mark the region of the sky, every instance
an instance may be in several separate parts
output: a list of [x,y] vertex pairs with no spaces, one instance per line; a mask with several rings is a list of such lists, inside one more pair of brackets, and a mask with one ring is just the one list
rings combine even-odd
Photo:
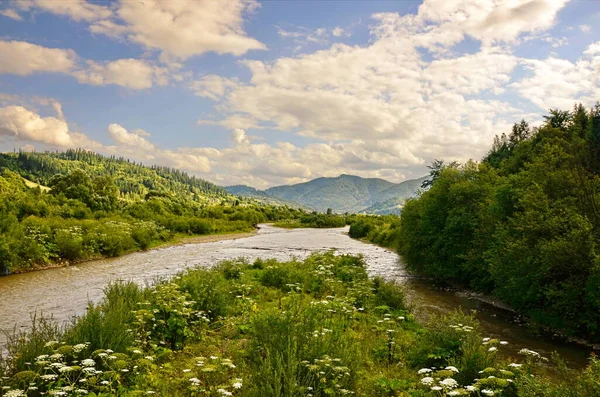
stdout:
[[524,119],[536,126],[550,108],[571,109],[576,101],[590,106],[600,99],[600,0],[466,0],[382,1],[338,0],[222,0],[138,0],[108,1],[63,0],[0,0],[0,151],[25,150],[62,150],[79,147],[107,155],[123,156],[147,165],[158,164],[178,168],[221,185],[245,184],[260,188],[346,174],[382,178],[395,182],[424,176],[434,158],[461,162],[481,159],[488,151],[496,134],[508,133],[513,123]]

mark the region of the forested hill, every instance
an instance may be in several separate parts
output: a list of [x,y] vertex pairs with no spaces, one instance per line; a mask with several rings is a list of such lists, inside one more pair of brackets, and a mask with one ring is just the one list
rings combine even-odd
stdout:
[[301,217],[305,212],[284,206],[271,206],[257,203],[253,200],[239,200],[228,194],[220,187],[177,170],[160,167],[147,167],[120,159],[110,158],[80,150],[72,150],[64,153],[16,153],[0,154],[0,275],[31,270],[53,264],[117,255],[151,247],[181,236],[203,234],[251,231],[257,223]]
[[225,187],[232,194],[253,197],[263,196],[272,197],[297,203],[316,210],[324,212],[329,208],[338,213],[349,212],[389,213],[398,211],[405,199],[414,196],[425,178],[410,180],[399,183],[393,183],[379,178],[363,178],[346,174],[333,178],[318,178],[308,182],[298,184],[273,187],[262,191],[245,186],[237,186]]
[[208,198],[224,197],[228,195],[224,189],[210,182],[191,176],[180,170],[159,166],[144,166],[123,158],[107,157],[88,151],[80,149],[75,149],[64,152],[34,152],[0,153],[0,168],[6,168],[19,174],[28,180],[44,185],[49,185],[51,180],[57,175],[65,175],[76,169],[80,169],[92,178],[99,176],[110,176],[119,189],[121,198],[132,200],[143,198],[150,194],[172,194],[198,201],[202,201]]
[[433,185],[417,199],[409,200],[404,208],[396,240],[407,264],[411,269],[449,283],[493,294],[539,323],[600,342],[600,103],[588,111],[579,104],[573,111],[552,110],[541,128],[531,128],[524,122],[515,124],[510,134],[497,137],[491,150],[481,163],[470,162],[461,166],[452,165],[435,170]]

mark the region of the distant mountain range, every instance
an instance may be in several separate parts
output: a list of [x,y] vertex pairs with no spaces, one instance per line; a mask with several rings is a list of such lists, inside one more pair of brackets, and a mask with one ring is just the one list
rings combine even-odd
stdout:
[[409,198],[415,195],[421,184],[427,177],[405,181],[400,183],[393,183],[379,178],[365,178],[344,174],[334,178],[318,178],[304,183],[272,187],[263,191],[244,185],[224,187],[232,195],[260,198],[265,200],[276,199],[299,204],[305,207],[324,212],[329,208],[338,213],[350,212],[355,213],[361,212],[379,214],[399,213],[405,199]]

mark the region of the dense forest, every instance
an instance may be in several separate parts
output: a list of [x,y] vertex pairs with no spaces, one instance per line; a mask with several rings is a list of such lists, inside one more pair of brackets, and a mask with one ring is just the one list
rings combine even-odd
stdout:
[[81,150],[71,150],[64,153],[18,153],[0,154],[0,274],[9,274],[64,261],[73,261],[102,256],[116,256],[126,252],[147,248],[181,235],[220,233],[252,230],[256,223],[299,217],[303,212],[284,206],[267,206],[234,198],[212,183],[190,176],[183,172],[162,167],[147,167]]
[[363,220],[362,231],[358,223],[353,226],[354,237],[374,237],[393,224],[394,236],[384,243],[398,248],[409,268],[442,282],[494,295],[531,318],[535,322],[569,334],[583,336],[595,342],[600,341],[600,257],[598,244],[600,229],[600,103],[589,110],[578,104],[572,111],[551,110],[540,128],[532,128],[524,121],[514,125],[510,134],[496,137],[492,148],[482,161],[445,165],[440,160],[432,166],[430,189],[405,204],[401,219],[391,222]]

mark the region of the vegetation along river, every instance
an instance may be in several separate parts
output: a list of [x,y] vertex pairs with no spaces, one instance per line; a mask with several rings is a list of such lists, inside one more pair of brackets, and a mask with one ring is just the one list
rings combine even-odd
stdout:
[[251,261],[257,258],[274,258],[279,260],[302,259],[314,251],[334,249],[341,253],[364,255],[370,274],[398,280],[407,285],[408,294],[416,316],[422,318],[436,312],[444,313],[460,307],[468,311],[476,310],[484,334],[508,341],[509,345],[501,349],[514,356],[520,349],[526,347],[547,355],[556,350],[573,367],[585,367],[591,350],[579,345],[536,337],[514,322],[514,314],[473,298],[467,294],[437,290],[425,281],[412,278],[404,272],[400,257],[393,251],[352,239],[347,236],[347,228],[327,229],[282,229],[262,224],[258,234],[250,237],[197,244],[186,244],[136,253],[118,258],[92,261],[69,267],[0,277],[0,332],[0,346],[4,346],[6,341],[5,334],[16,328],[29,327],[31,313],[52,314],[54,319],[61,322],[84,312],[88,301],[96,302],[101,298],[104,285],[115,280],[131,280],[142,284],[173,275],[184,269],[199,266],[211,266],[223,260],[244,257]]

